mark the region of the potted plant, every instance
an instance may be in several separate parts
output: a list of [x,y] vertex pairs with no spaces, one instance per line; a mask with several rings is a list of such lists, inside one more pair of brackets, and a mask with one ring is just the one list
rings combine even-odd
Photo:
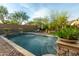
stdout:
[[56,32],[54,34],[58,36],[59,38],[60,36],[60,40],[66,42],[72,43],[76,43],[79,38],[79,29],[78,29],[74,27],[65,27]]

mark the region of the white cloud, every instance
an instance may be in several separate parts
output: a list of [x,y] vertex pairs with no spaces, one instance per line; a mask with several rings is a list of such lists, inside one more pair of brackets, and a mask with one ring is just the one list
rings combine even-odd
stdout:
[[31,18],[43,17],[48,16],[49,10],[45,8],[41,9],[40,9],[35,12],[34,13],[32,17]]

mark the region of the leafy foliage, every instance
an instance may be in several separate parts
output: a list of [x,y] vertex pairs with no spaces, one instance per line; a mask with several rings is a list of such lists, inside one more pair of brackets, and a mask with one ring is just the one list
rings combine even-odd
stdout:
[[37,18],[33,19],[33,21],[29,22],[29,24],[36,25],[40,27],[41,29],[42,30],[47,28],[48,22],[48,18]]
[[5,22],[4,20],[5,24],[18,24],[20,23],[16,21],[18,20],[5,20]]
[[5,18],[6,16],[7,18],[8,11],[6,7],[2,6],[0,6],[0,19],[4,24]]
[[65,27],[58,31],[54,33],[56,35],[62,38],[66,39],[75,40],[79,39],[79,30],[77,28],[73,27],[69,26],[71,27]]
[[28,15],[27,16],[25,12],[21,11],[20,12],[16,12],[11,14],[10,18],[15,21],[15,19],[17,23],[18,21],[19,25],[20,23],[21,25],[24,20],[28,20],[29,16]]
[[58,30],[62,28],[67,25],[67,23],[68,17],[66,12],[60,12],[62,13],[58,13],[52,16],[53,17],[51,23],[50,21],[51,27],[53,30]]

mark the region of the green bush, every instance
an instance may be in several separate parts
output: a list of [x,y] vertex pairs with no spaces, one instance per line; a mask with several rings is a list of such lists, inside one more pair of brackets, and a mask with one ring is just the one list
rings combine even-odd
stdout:
[[79,29],[78,29],[74,27],[65,27],[56,32],[54,34],[61,38],[72,40],[78,40],[79,36]]

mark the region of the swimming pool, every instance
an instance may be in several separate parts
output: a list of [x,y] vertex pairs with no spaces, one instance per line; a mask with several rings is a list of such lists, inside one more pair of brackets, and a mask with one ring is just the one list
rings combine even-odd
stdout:
[[56,43],[57,37],[49,36],[43,35],[39,35],[32,33],[22,33],[24,34],[20,33],[22,34],[8,35],[6,36],[8,39],[14,42],[18,45],[29,51],[38,56],[40,56],[46,54],[51,54],[56,55]]

